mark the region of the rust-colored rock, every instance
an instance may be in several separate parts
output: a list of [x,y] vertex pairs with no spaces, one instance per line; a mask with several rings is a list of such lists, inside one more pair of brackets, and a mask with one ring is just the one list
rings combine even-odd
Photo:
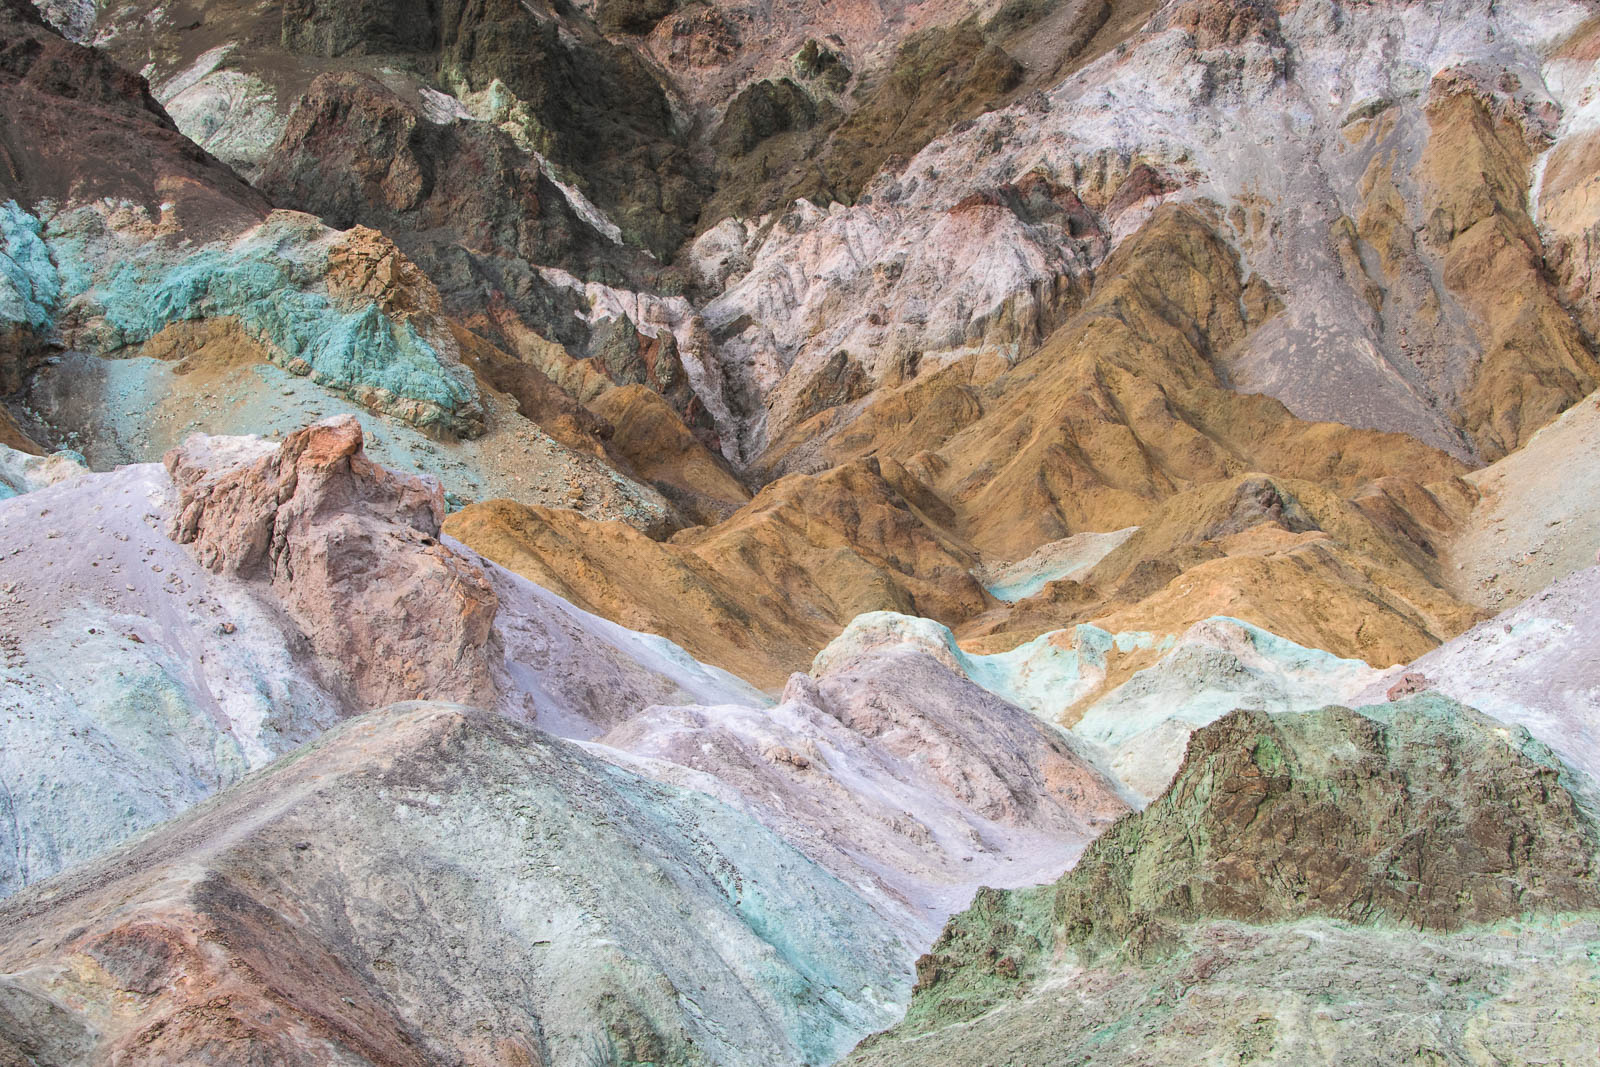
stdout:
[[426,696],[493,707],[496,691],[491,671],[497,598],[480,568],[438,541],[444,510],[442,491],[432,479],[394,474],[365,457],[359,421],[344,415],[291,434],[279,448],[243,458],[218,454],[210,438],[196,437],[166,455],[166,465],[180,494],[181,510],[171,533],[177,542],[193,545],[197,558],[211,571],[266,583],[304,633],[327,678],[361,707]]
[[582,607],[631,627],[665,634],[699,657],[765,686],[778,687],[859,613],[883,609],[957,620],[976,615],[992,602],[972,576],[977,557],[931,524],[887,481],[878,463],[866,460],[816,475],[793,475],[772,484],[719,526],[684,529],[663,545],[622,524],[593,523],[572,512],[530,507],[502,500],[471,506],[449,517],[446,530],[483,555],[544,585]]
[[1386,694],[1387,699],[1392,702],[1419,693],[1423,692],[1429,688],[1429,682],[1426,676],[1417,672],[1405,672],[1398,681],[1387,689]]

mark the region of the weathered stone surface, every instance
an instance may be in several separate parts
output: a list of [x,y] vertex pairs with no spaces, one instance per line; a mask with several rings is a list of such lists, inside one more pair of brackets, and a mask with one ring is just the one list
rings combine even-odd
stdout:
[[310,0],[290,0],[282,6],[282,44],[289,51],[306,55],[332,57],[347,55],[419,52],[431,50],[438,42],[437,6],[415,0],[370,0],[355,4],[335,4]]
[[1428,678],[1419,672],[1405,672],[1386,692],[1386,696],[1391,702],[1426,691],[1429,686]]
[[167,456],[166,464],[180,495],[180,512],[171,531],[177,542],[192,544],[200,562],[214,572],[268,581],[304,634],[330,682],[358,704],[373,707],[426,694],[480,706],[496,704],[491,641],[498,601],[481,570],[438,541],[445,508],[441,489],[432,479],[398,476],[379,467],[363,454],[360,423],[347,416],[294,433],[274,452],[240,464],[221,461],[211,440],[197,437]]
[[6,0],[0,11],[4,43],[0,50],[0,138],[8,165],[0,168],[0,203],[12,199],[30,210],[44,197],[61,204],[70,197],[90,200],[101,197],[131,201],[155,211],[165,200],[197,237],[215,233],[218,227],[259,220],[268,208],[267,200],[181,134],[140,77],[118,66],[105,52],[64,39],[42,20],[30,0]]
[[686,706],[649,709],[599,739],[632,756],[652,759],[650,774],[689,784],[708,776],[741,795],[758,818],[851,885],[869,887],[868,894],[914,944],[934,935],[939,918],[964,905],[978,884],[1025,885],[1053,876],[1075,859],[1080,849],[1128,806],[1114,782],[1091,761],[1074,738],[976,685],[920,649],[885,648],[791,677],[776,708]]
[[0,443],[0,498],[34,491],[86,473],[88,469],[81,455],[70,451],[61,451],[49,456],[34,455]]
[[856,615],[866,611],[891,610],[958,619],[975,615],[990,601],[971,572],[976,561],[969,551],[931,525],[885,480],[878,464],[868,460],[813,476],[793,475],[769,486],[719,525],[682,531],[663,545],[624,527],[588,522],[574,515],[497,500],[467,508],[447,519],[446,531],[502,565],[537,580],[578,604],[634,628],[664,633],[698,656],[764,685],[778,686]]
[[1070,973],[1071,992],[1008,1001],[1004,1010],[903,1043],[890,1035],[863,1043],[846,1063],[880,1066],[937,1062],[963,1067],[995,1063],[1088,1062],[1112,1067],[1154,1063],[1198,1066],[1222,1058],[1335,1067],[1354,1061],[1397,1066],[1415,1061],[1466,1062],[1485,1053],[1512,1061],[1583,1062],[1600,1036],[1592,1008],[1599,991],[1589,959],[1600,942],[1600,925],[1588,916],[1505,922],[1452,935],[1415,931],[1391,932],[1316,919],[1266,926],[1214,921],[1183,928],[1171,954],[1135,967],[1113,962]]
[[[0,771],[0,896],[44,879],[184,810],[391,693],[476,693],[494,711],[568,735],[589,738],[652,705],[765,703],[749,685],[694,661],[670,642],[597,619],[437,535],[440,500],[432,481],[374,469],[349,426],[335,423],[293,435],[289,446],[259,438],[199,438],[173,454],[184,491],[156,464],[130,465],[111,473],[78,475],[0,502]],[[167,533],[187,522],[194,542],[180,546]]]
[[504,118],[512,120],[537,151],[580,175],[587,194],[607,212],[628,239],[666,258],[688,234],[699,212],[702,193],[681,135],[675,130],[666,93],[647,65],[632,51],[602,39],[592,28],[547,17],[511,0],[451,0],[440,7],[440,67],[446,81],[455,84],[460,95],[496,92],[506,100]]
[[147,342],[172,325],[230,318],[250,334],[263,358],[374,410],[392,414],[436,434],[471,438],[485,432],[482,399],[470,374],[460,365],[455,340],[441,317],[439,297],[429,280],[382,235],[362,227],[336,234],[305,214],[276,211],[265,220],[200,243],[189,231],[166,227],[143,211],[100,201],[55,216],[47,244],[62,281],[54,316],[68,345],[100,356]]
[[[1594,655],[1600,624],[1592,608],[1600,594],[1600,567],[1589,566],[1567,575],[1507,611],[1463,633],[1412,663],[1401,675],[1423,674],[1434,690],[1502,720],[1525,728],[1575,767],[1600,781],[1600,659]],[[1396,675],[1394,671],[1363,689],[1360,698],[1376,701]]]
[[133,1063],[299,1064],[582,1063],[592,1056],[662,1064],[786,1064],[831,1062],[865,1031],[887,1021],[906,987],[906,946],[861,897],[747,816],[700,793],[647,781],[556,738],[480,710],[411,703],[364,715],[151,836],[0,906],[0,1048],[54,1063],[87,1057]]
[[1430,133],[1420,175],[1427,227],[1423,235],[1438,253],[1443,281],[1472,313],[1481,338],[1482,354],[1463,393],[1460,422],[1485,457],[1493,460],[1527,442],[1533,432],[1600,385],[1600,361],[1571,312],[1561,304],[1544,267],[1544,247],[1526,208],[1529,169],[1544,134],[1537,123],[1517,113],[1517,102],[1480,85],[1471,70],[1448,70],[1434,77],[1426,110]]
[[[263,166],[257,184],[280,203],[314,213],[341,229],[358,223],[378,229],[401,245],[447,292],[447,299],[458,314],[482,310],[490,286],[505,289],[522,312],[556,318],[537,303],[554,299],[536,275],[528,275],[527,263],[541,263],[581,272],[641,270],[643,265],[576,213],[567,196],[543,173],[544,161],[496,125],[428,113],[425,102],[403,96],[372,75],[346,71],[319,75],[290,111],[280,139]],[[539,292],[518,292],[529,285]]]
[[1266,923],[1311,915],[1445,931],[1529,913],[1594,909],[1600,898],[1593,876],[1597,837],[1570,790],[1570,774],[1544,744],[1448,700],[1423,697],[1386,708],[1276,716],[1241,711],[1195,733],[1174,785],[1145,811],[1109,833],[1058,890],[1055,908],[1064,943],[1090,952],[1159,943],[1161,923],[1183,923],[1202,916]]
[[[905,1023],[862,1049],[861,1062],[902,1062],[910,1048],[899,1041],[981,1016],[999,1004],[1023,998],[1024,1009],[987,1028],[984,1042],[1038,1044],[1042,1016],[1057,1019],[1056,1049],[1065,1054],[1093,1038],[1069,1002],[1034,997],[1034,991],[1066,965],[1094,998],[1115,982],[1140,981],[1165,958],[1199,962],[1195,943],[1228,919],[1257,945],[1273,939],[1274,924],[1327,916],[1363,931],[1346,935],[1378,955],[1394,929],[1449,931],[1541,913],[1593,911],[1600,902],[1593,875],[1599,837],[1572,791],[1578,783],[1544,745],[1447,700],[1424,696],[1388,706],[1276,716],[1240,711],[1194,734],[1182,772],[1164,795],[1139,814],[1125,818],[1092,845],[1076,868],[1053,887],[980,895],[973,909],[956,918],[918,966],[919,985]],[[1262,999],[1274,980],[1257,967],[1242,981],[1246,997]],[[1266,1052],[1279,1027],[1294,1027],[1293,999],[1266,1031]],[[1331,990],[1362,979],[1326,970]],[[1323,954],[1315,940],[1276,951]],[[981,1044],[960,1056],[964,1063],[996,1051]],[[1445,1047],[1462,1042],[1459,1017]],[[1435,1003],[1435,1009],[1459,1015],[1463,1006]],[[1203,968],[1187,984],[1211,977]]]

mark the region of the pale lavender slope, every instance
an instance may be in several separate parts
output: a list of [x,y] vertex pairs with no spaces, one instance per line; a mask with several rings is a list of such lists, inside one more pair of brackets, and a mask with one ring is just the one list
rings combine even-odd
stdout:
[[1600,779],[1600,566],[1571,573],[1509,611],[1474,628],[1405,667],[1392,669],[1357,697],[1374,703],[1384,699],[1385,690],[1406,672],[1423,673],[1429,686],[1499,719],[1523,726],[1574,766]]

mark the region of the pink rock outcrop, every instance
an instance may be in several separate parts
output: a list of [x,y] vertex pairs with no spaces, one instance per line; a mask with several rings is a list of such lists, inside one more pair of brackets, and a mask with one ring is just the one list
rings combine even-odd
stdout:
[[493,673],[498,640],[493,625],[499,601],[481,567],[447,548],[439,539],[444,510],[442,491],[433,479],[395,474],[365,456],[360,423],[345,415],[294,432],[276,449],[243,456],[214,439],[196,435],[164,457],[181,500],[171,533],[177,542],[191,545],[198,561],[213,572],[266,583],[302,632],[327,682],[362,709],[408,699],[434,699],[492,707],[497,696]]
[[1430,688],[1430,684],[1426,676],[1418,672],[1407,672],[1386,691],[1387,699],[1392,702],[1424,691]]

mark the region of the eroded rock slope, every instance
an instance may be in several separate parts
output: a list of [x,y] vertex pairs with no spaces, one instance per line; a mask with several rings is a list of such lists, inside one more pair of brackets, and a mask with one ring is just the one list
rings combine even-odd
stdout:
[[[998,1057],[1135,1062],[1152,1055],[1173,1063],[1204,1063],[1219,1048],[1238,1056],[1302,1062],[1462,1060],[1473,1054],[1567,1060],[1593,1042],[1594,970],[1583,962],[1597,935],[1593,790],[1524,732],[1431,695],[1383,707],[1274,716],[1240,711],[1194,734],[1179,778],[1151,807],[1118,823],[1056,885],[1012,893],[987,893],[950,925],[919,966],[919,984],[905,1023],[861,1046],[849,1063],[988,1062]],[[1516,931],[1520,964],[1496,945],[1508,928]]]

